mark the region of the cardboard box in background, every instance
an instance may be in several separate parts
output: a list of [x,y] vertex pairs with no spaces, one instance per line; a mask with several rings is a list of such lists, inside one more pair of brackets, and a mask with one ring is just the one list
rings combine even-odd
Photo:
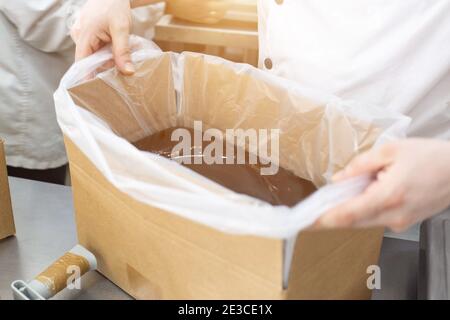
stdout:
[[0,138],[0,240],[15,234],[15,227],[13,217],[8,179],[6,166],[6,162],[4,150],[3,142]]

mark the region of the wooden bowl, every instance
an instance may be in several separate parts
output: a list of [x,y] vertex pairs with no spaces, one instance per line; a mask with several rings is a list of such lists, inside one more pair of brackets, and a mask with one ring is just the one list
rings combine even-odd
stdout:
[[206,24],[213,24],[218,22],[224,18],[234,2],[230,0],[167,0],[167,12],[178,18],[194,22]]

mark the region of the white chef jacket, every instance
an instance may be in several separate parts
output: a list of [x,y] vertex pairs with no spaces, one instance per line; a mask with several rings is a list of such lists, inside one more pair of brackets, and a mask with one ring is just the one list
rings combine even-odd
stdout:
[[450,139],[450,0],[259,0],[258,7],[260,43],[260,66],[280,76],[292,79],[304,85],[318,88],[341,97],[396,110],[413,118],[408,135]]
[[[62,135],[58,126],[54,109],[53,95],[63,74],[73,62],[74,46],[69,34],[69,30],[73,16],[86,0],[0,0],[0,136],[5,142],[7,165],[32,169],[46,169],[61,166],[67,162]],[[164,3],[133,10],[133,33],[152,38],[154,25],[164,9]]]

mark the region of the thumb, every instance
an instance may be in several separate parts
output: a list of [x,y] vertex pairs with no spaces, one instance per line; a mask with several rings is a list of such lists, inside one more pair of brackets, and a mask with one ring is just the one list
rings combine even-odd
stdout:
[[360,155],[355,158],[347,165],[345,169],[337,173],[332,177],[334,182],[341,181],[350,178],[365,174],[370,174],[374,175],[385,167],[391,163],[394,156],[395,149],[393,145],[384,145],[364,153]]
[[112,40],[112,47],[114,59],[117,67],[122,74],[130,75],[134,73],[135,69],[131,61],[129,42],[130,22],[125,19],[121,21],[117,18],[116,22],[112,23],[110,31]]

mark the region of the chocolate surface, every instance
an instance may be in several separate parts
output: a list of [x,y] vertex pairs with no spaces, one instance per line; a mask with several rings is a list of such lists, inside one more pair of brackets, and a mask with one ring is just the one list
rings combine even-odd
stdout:
[[[316,189],[312,182],[306,180],[298,177],[289,171],[280,167],[277,173],[273,175],[261,175],[260,170],[262,164],[258,162],[257,164],[214,164],[194,164],[191,160],[192,164],[182,164],[185,166],[233,191],[251,196],[275,205],[280,205],[293,206],[315,191]],[[137,148],[141,150],[159,154],[168,158],[172,158],[172,150],[180,141],[171,141],[172,132],[178,128],[170,128],[144,138],[134,143]],[[204,147],[211,142],[203,142],[203,145],[195,145],[193,139],[191,139],[191,150],[197,149],[204,150]],[[191,129],[187,129],[193,138],[195,132]],[[192,150],[191,155],[182,155],[193,158],[194,153]],[[246,151],[246,159],[249,159],[248,153]],[[224,146],[225,151],[225,142],[223,142]]]

